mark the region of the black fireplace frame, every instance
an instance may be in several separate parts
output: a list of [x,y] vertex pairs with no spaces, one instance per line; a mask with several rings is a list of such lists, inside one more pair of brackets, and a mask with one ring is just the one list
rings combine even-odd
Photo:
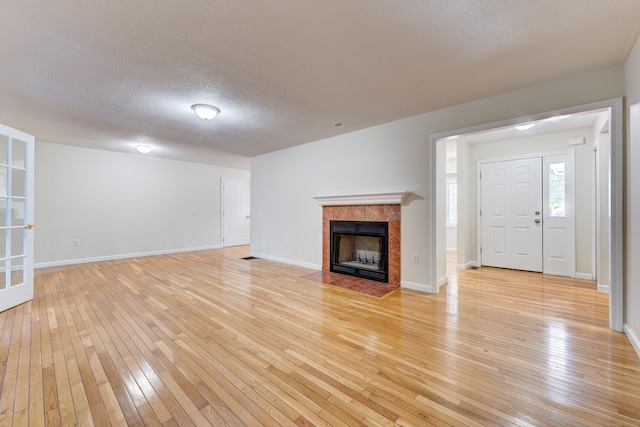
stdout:
[[[388,222],[358,221],[336,221],[332,220],[330,223],[330,271],[334,272],[363,278],[388,283],[389,274],[388,273]],[[368,236],[377,237],[381,237],[381,257],[379,269],[373,269],[342,264],[338,262],[338,251],[341,235]]]

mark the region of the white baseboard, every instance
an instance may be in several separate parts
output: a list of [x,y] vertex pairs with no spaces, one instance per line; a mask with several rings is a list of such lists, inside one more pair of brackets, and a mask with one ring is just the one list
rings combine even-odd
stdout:
[[605,293],[609,293],[610,291],[610,286],[608,285],[597,284],[597,291],[600,292]]
[[459,269],[464,270],[476,267],[478,267],[478,265],[476,261],[470,261],[464,264],[456,264],[456,268]]
[[322,270],[322,265],[315,264],[284,258],[277,257],[269,255],[253,252],[251,252],[250,255],[259,258],[283,263],[297,266],[304,267],[316,270]]
[[427,293],[435,293],[431,286],[423,284],[412,282],[401,280],[401,286],[402,288],[414,290]]
[[575,274],[575,278],[577,279],[588,280],[593,281],[594,279],[593,275],[589,273],[580,273],[576,272]]
[[629,326],[630,325],[626,324],[624,326],[624,331],[632,345],[639,357],[640,357],[640,340],[636,334],[634,332]]
[[114,260],[149,256],[169,254],[198,251],[202,250],[219,249],[223,247],[220,245],[213,245],[211,246],[197,247],[165,250],[144,252],[112,255],[95,257],[84,258],[36,263],[34,264],[34,268],[41,268],[61,266],[78,264]]
[[448,276],[446,275],[439,279],[438,284],[438,289],[443,285],[448,283]]

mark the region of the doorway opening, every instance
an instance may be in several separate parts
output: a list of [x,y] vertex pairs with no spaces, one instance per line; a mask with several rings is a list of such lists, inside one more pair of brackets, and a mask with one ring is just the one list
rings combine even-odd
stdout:
[[[595,169],[592,152],[594,142],[604,129],[609,133],[611,144],[609,163],[608,185],[600,187],[610,189],[610,193],[600,199],[606,200],[610,214],[609,221],[608,251],[597,251],[595,220],[595,190],[589,189],[594,178],[586,184],[576,177],[577,192],[588,201],[586,229],[578,238],[586,244],[576,243],[578,250],[582,250],[575,277],[595,280],[600,261],[593,261],[599,256],[608,254],[611,281],[610,292],[610,327],[615,330],[622,330],[622,199],[621,187],[622,179],[622,99],[615,99],[527,117],[456,130],[431,136],[431,186],[437,200],[432,209],[431,231],[435,238],[431,243],[433,258],[429,261],[432,268],[432,283],[446,283],[446,270],[447,248],[454,246],[446,239],[448,218],[442,213],[448,211],[444,205],[450,201],[447,190],[451,179],[450,172],[440,165],[452,163],[447,145],[455,145],[456,171],[455,178],[457,199],[456,204],[457,222],[456,227],[455,262],[457,268],[471,268],[481,265],[481,258],[476,255],[477,242],[475,217],[478,213],[476,196],[466,197],[476,192],[475,172],[478,161],[473,145],[493,142],[493,158],[512,154],[504,149],[512,150],[517,145],[514,141],[525,136],[533,143],[534,135],[544,127],[556,128],[555,134],[564,134],[565,150],[573,150],[580,145],[587,154],[587,169],[593,176]],[[583,129],[592,129],[592,133],[585,135],[572,135],[569,126],[573,120],[591,120],[578,126]],[[516,130],[515,126],[526,124],[536,124],[527,130]],[[539,144],[534,152],[554,151]],[[585,230],[584,217],[576,227]],[[588,248],[585,256],[584,247]]]
[[223,178],[221,182],[222,190],[222,198],[221,209],[222,223],[221,238],[223,247],[249,245],[250,241],[250,181],[243,179],[229,179]]

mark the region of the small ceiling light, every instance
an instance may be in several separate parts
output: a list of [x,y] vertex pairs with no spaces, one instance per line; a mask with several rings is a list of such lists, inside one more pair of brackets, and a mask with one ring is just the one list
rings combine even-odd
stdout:
[[195,114],[202,119],[207,120],[213,119],[220,113],[219,109],[211,105],[205,104],[195,104],[191,106],[191,107]]
[[568,118],[572,115],[566,114],[568,115],[563,115],[551,117],[547,119],[546,120],[546,121],[553,122],[563,120]]
[[143,154],[147,154],[151,152],[151,147],[147,145],[137,145],[136,150],[141,153]]
[[523,131],[523,130],[527,130],[535,126],[535,123],[527,123],[529,124],[519,125],[521,126],[516,126],[515,129]]

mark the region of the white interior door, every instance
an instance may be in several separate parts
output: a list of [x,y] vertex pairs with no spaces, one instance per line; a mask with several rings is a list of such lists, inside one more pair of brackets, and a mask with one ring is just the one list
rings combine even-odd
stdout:
[[33,299],[33,234],[31,230],[33,226],[33,175],[34,137],[0,124],[0,312]]
[[481,255],[482,265],[531,271],[542,272],[542,157],[486,163],[481,164]]
[[230,246],[245,245],[250,243],[250,183],[248,180],[232,179],[223,179],[222,184],[223,202],[223,246]]

